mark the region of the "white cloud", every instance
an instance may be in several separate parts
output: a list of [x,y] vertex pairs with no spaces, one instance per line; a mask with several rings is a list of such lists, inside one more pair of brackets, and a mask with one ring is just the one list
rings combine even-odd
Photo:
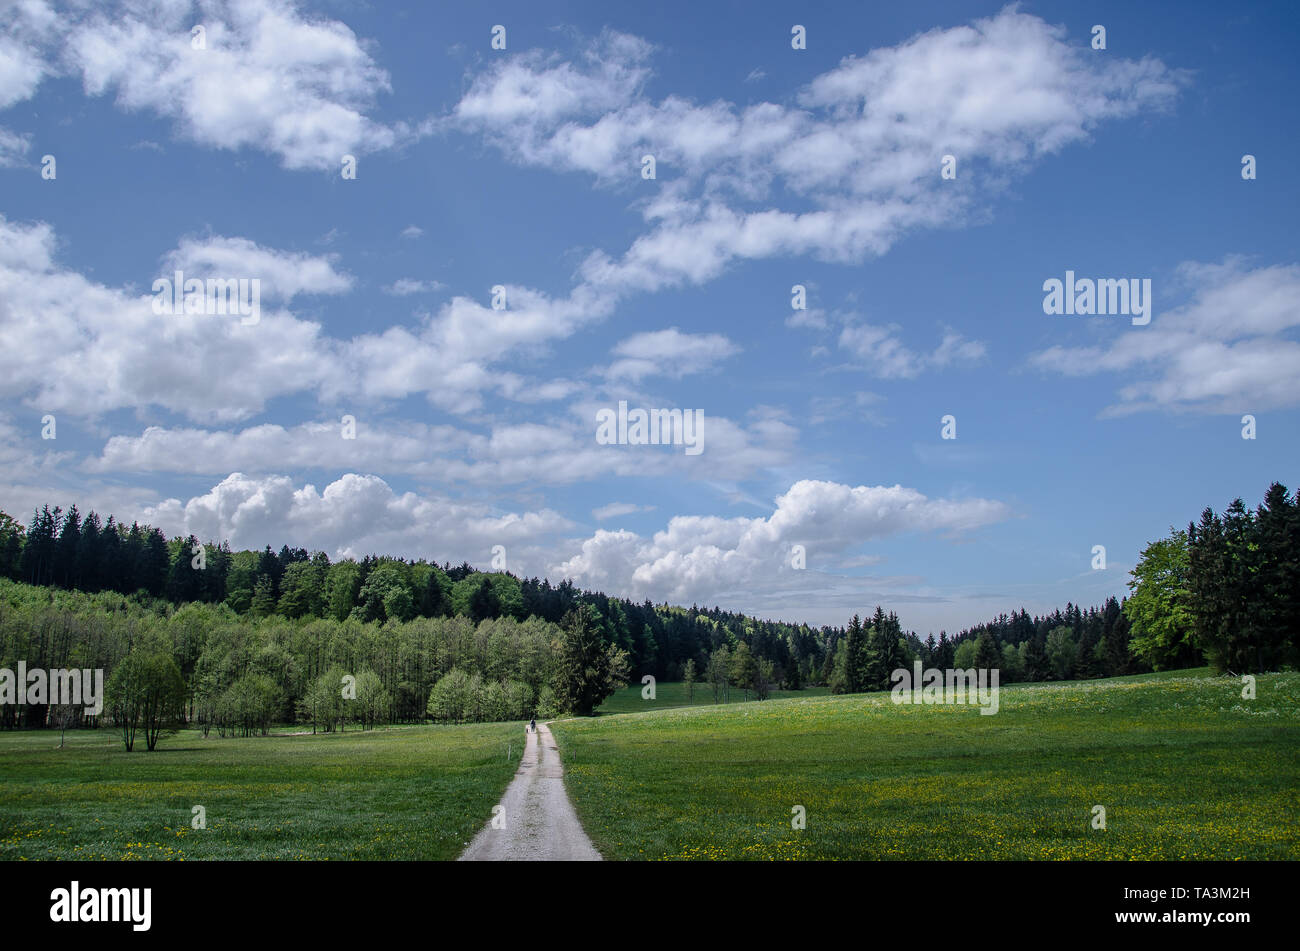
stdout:
[[595,411],[541,423],[499,423],[483,434],[455,426],[357,419],[355,439],[343,439],[340,422],[309,422],[290,427],[267,423],[235,431],[149,426],[139,436],[115,435],[108,439],[99,455],[84,460],[82,470],[94,474],[159,473],[214,475],[237,470],[256,474],[280,471],[364,471],[388,476],[400,474],[445,484],[510,485],[569,484],[613,476],[675,475],[696,480],[739,479],[770,466],[788,463],[798,433],[793,427],[774,419],[760,419],[746,427],[720,417],[706,417],[704,453],[692,458],[666,447],[606,446],[595,443]]
[[288,301],[301,294],[338,294],[350,290],[353,282],[350,276],[335,269],[336,258],[332,255],[324,257],[265,248],[246,238],[214,236],[203,239],[186,238],[164,258],[165,270],[160,276],[170,278],[172,269],[181,269],[187,278],[194,277],[255,278],[260,280],[262,297]]
[[1147,327],[1131,328],[1126,324],[1111,343],[1084,347],[1054,346],[1030,356],[1031,366],[1068,376],[1122,372],[1125,381],[1118,390],[1119,401],[1105,410],[1111,415],[1156,409],[1218,413],[1251,413],[1300,404],[1300,345],[1294,337],[1300,322],[1300,265],[1276,265],[1250,269],[1238,258],[1215,265],[1187,262],[1180,267],[1179,279],[1191,292],[1186,304],[1154,315]]
[[413,239],[424,235],[424,230],[416,225],[412,224],[403,229],[400,234],[403,238]]
[[776,499],[774,512],[766,518],[722,518],[714,516],[674,516],[665,529],[648,539],[630,531],[599,531],[581,543],[580,551],[554,567],[554,573],[593,588],[678,603],[714,602],[722,592],[763,590],[775,586],[802,585],[806,574],[791,567],[792,545],[803,544],[810,561],[837,555],[866,542],[906,532],[961,533],[1006,519],[1011,513],[1004,503],[986,499],[952,500],[928,498],[916,490],[899,486],[852,487],[832,482],[802,480]]
[[[57,440],[48,441],[41,438],[38,429],[20,432],[9,415],[0,413],[0,469],[7,480],[54,480],[69,469],[76,456],[74,452],[60,450]],[[22,521],[27,515],[26,511],[9,511]]]
[[580,328],[607,315],[613,307],[610,298],[579,288],[567,298],[553,298],[527,287],[506,285],[508,308],[498,311],[480,301],[458,295],[442,305],[436,315],[426,316],[415,330],[400,326],[353,338],[341,352],[342,372],[329,378],[322,391],[327,400],[352,393],[368,399],[399,399],[414,393],[423,393],[434,405],[459,412],[478,410],[483,390],[510,388],[504,376],[490,366],[513,353],[536,348],[571,335]]
[[31,136],[16,133],[0,125],[0,167],[19,167],[26,164],[26,155],[31,145]]
[[663,330],[636,334],[618,343],[612,350],[619,359],[604,370],[605,378],[637,381],[650,375],[664,375],[675,378],[708,370],[716,363],[739,352],[740,348],[726,337],[719,334],[683,334],[676,327]]
[[362,557],[370,553],[399,554],[408,557],[462,558],[467,552],[489,551],[493,544],[528,544],[571,528],[571,522],[552,510],[501,512],[488,505],[394,491],[384,480],[372,475],[346,474],[320,490],[311,484],[299,485],[287,476],[250,477],[234,472],[206,493],[185,500],[169,499],[143,507],[139,516],[172,535],[191,533],[202,539],[228,539],[233,547],[254,549],[291,540],[294,545],[323,550],[335,557]]
[[[114,94],[122,109],[147,111],[175,120],[183,135],[202,145],[224,149],[260,148],[277,156],[286,168],[338,169],[343,154],[360,154],[390,147],[409,132],[403,127],[386,127],[365,114],[390,87],[388,74],[375,63],[366,45],[342,22],[302,14],[291,0],[238,0],[206,3],[198,16],[187,3],[158,2],[119,3],[112,16],[100,9],[68,27],[64,57],[69,69],[81,75],[87,95]],[[205,28],[206,49],[192,49],[191,28],[198,22]]]
[[291,427],[267,423],[236,431],[149,427],[138,436],[116,435],[107,440],[100,455],[86,461],[85,470],[100,473],[159,472],[210,474],[239,470],[261,474],[279,470],[346,469],[422,474],[432,471],[436,463],[465,450],[474,439],[473,435],[450,426],[403,423],[372,426],[363,417],[356,425],[355,439],[343,439],[341,422],[310,422]]
[[656,506],[631,503],[614,502],[592,510],[592,515],[599,521],[604,521],[609,519],[637,513],[654,511]]
[[882,379],[911,379],[928,369],[945,367],[958,363],[968,364],[981,360],[986,354],[985,344],[975,341],[970,341],[953,332],[947,332],[935,350],[928,354],[916,352],[904,345],[897,335],[899,330],[897,326],[882,327],[863,323],[850,323],[843,328],[838,339],[839,346],[861,361],[861,368]]
[[0,110],[33,97],[43,79],[50,71],[45,48],[57,25],[57,15],[51,6],[42,0],[23,0],[5,3],[4,17],[5,21],[4,33],[0,35]]
[[826,329],[829,325],[826,313],[818,307],[809,309],[793,310],[785,320],[785,325],[791,329],[806,328],[820,330]]
[[[333,370],[334,359],[321,338],[319,324],[300,320],[283,310],[263,310],[259,324],[244,327],[238,319],[212,316],[158,316],[152,312],[152,294],[138,294],[97,284],[56,265],[54,231],[45,223],[13,224],[0,217],[0,393],[46,412],[66,412],[89,418],[117,408],[157,405],[197,419],[236,420],[260,411],[271,397],[314,387]],[[254,247],[240,260],[251,267],[267,264],[278,292],[288,295],[302,289],[303,275],[332,273]],[[207,245],[194,245],[177,260],[204,266],[203,248],[220,248],[220,239]]]
[[0,395],[21,398],[31,406],[91,417],[114,409],[159,406],[199,421],[238,421],[262,411],[270,398],[308,392],[326,401],[399,399],[421,393],[436,405],[463,413],[477,409],[485,389],[533,401],[560,398],[573,387],[563,381],[530,389],[494,366],[517,351],[532,350],[565,337],[611,311],[612,300],[582,287],[566,298],[554,299],[526,287],[508,286],[508,309],[499,312],[471,298],[455,297],[412,328],[396,325],[346,340],[327,337],[318,323],[299,318],[285,307],[300,294],[339,294],[352,287],[352,277],[336,268],[335,258],[264,248],[243,237],[188,238],[164,257],[162,271],[142,277],[145,287],[179,267],[189,276],[258,277],[264,281],[263,297],[281,301],[280,309],[263,307],[259,323],[248,326],[222,316],[155,316],[151,294],[97,284],[56,261],[56,236],[49,224],[9,222],[0,215]]
[[[657,157],[660,195],[642,207],[649,229],[617,260],[598,250],[585,261],[580,274],[590,285],[622,293],[711,281],[734,261],[804,254],[845,263],[884,253],[906,230],[959,222],[979,197],[969,173],[957,182],[939,181],[940,158],[951,152],[969,169],[987,165],[999,177],[1088,136],[1095,125],[1171,103],[1184,77],[1151,57],[1138,61],[1096,54],[1066,39],[1065,30],[1011,8],[968,26],[928,32],[896,46],[846,59],[803,89],[796,107],[766,102],[743,108],[721,100],[701,105],[673,95],[654,103],[642,93],[650,50],[636,38],[607,33],[581,61],[565,63],[535,52],[516,56],[478,75],[453,114],[453,123],[486,137],[516,163],[588,172],[605,182],[631,181],[646,151]],[[777,196],[788,196],[789,208],[777,207]],[[759,208],[733,208],[737,200]]]
[[837,419],[863,420],[874,425],[884,425],[884,420],[879,412],[880,404],[884,402],[884,397],[873,392],[865,391],[855,391],[848,394],[819,397],[814,397],[810,402],[809,424],[817,425]]
[[455,109],[455,118],[464,125],[491,134],[501,131],[504,124],[515,122],[544,123],[552,129],[562,121],[595,116],[630,104],[650,71],[642,65],[652,51],[650,45],[639,38],[606,30],[583,56],[583,64],[564,63],[554,55],[535,50],[513,55],[476,78]]
[[[0,111],[32,97],[43,80],[51,72],[46,47],[57,26],[57,15],[51,6],[43,0],[10,1],[5,4],[3,14],[4,32],[0,34]],[[25,156],[31,144],[31,135],[0,126],[0,167],[18,167],[26,164]]]

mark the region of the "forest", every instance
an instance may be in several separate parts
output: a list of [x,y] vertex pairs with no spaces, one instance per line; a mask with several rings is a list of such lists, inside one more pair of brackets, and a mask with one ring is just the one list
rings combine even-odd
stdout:
[[[835,694],[887,689],[889,673],[918,659],[931,668],[1000,668],[1002,683],[1095,678],[1211,664],[1224,673],[1258,672],[1296,666],[1300,606],[1300,504],[1276,482],[1255,510],[1236,499],[1220,514],[1206,507],[1199,520],[1147,545],[1131,574],[1128,596],[1085,609],[1073,604],[1033,618],[1022,608],[949,636],[945,631],[922,638],[881,607],[840,627],[785,623],[722,610],[633,601],[542,579],[386,556],[331,561],[327,554],[293,547],[232,552],[227,544],[166,535],[157,528],[44,505],[25,526],[0,511],[0,668],[103,668],[109,683],[109,721],[140,720],[147,734],[165,718],[224,735],[263,733],[278,722],[325,730],[393,723],[521,719],[590,712],[620,684],[646,676],[708,685],[718,701],[735,691],[763,700],[773,688],[829,687]],[[93,725],[103,718],[32,702],[0,704],[2,728]],[[152,677],[162,684],[160,697],[124,694]]]

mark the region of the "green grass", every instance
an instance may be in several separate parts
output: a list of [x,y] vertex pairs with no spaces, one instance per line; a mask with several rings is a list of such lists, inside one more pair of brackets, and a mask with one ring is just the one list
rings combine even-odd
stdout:
[[[588,833],[606,858],[701,859],[1300,859],[1300,673],[1260,676],[1257,700],[1242,700],[1240,681],[1186,672],[1061,685],[1021,685],[1001,691],[999,714],[983,717],[975,706],[894,706],[887,694],[777,700],[555,722],[553,726],[565,764],[567,788]],[[792,806],[806,807],[806,830],[791,829]],[[1089,827],[1095,804],[1106,807],[1106,830]]]
[[[695,684],[693,699],[689,697],[685,685],[680,682],[657,682],[654,701],[642,698],[643,685],[637,684],[621,689],[607,699],[596,711],[600,715],[619,713],[638,713],[689,706],[715,706],[712,690],[707,684]],[[823,686],[799,691],[773,690],[770,699],[823,696],[828,695],[828,689]],[[752,692],[748,694],[736,688],[731,689],[729,703],[737,703],[752,699]]]
[[1141,674],[1127,675],[1083,681],[1046,681],[1035,684],[1025,683],[1003,684],[1007,688],[1015,687],[1056,686],[1075,684],[1102,684],[1148,682],[1156,680],[1198,678],[1202,679],[1218,677],[1211,666],[1169,670]]
[[[58,731],[0,733],[0,859],[454,859],[486,821],[517,767],[524,737],[518,723],[494,723],[462,726],[419,726],[315,736],[276,736],[241,739],[204,738],[195,730],[163,738],[156,751],[125,753],[114,730],[68,731],[65,749],[58,750]],[[207,829],[191,829],[193,805],[205,806]],[[508,742],[513,746],[513,760],[506,760]]]

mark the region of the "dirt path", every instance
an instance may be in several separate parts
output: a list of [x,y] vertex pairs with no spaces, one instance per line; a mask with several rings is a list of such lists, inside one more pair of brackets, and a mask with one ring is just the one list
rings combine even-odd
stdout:
[[491,820],[477,835],[459,858],[463,861],[537,860],[558,861],[600,861],[601,857],[581,827],[563,786],[563,772],[554,738],[546,725],[539,722],[536,733],[527,733],[526,745],[518,771],[502,798],[498,814],[505,817],[504,828],[493,828]]

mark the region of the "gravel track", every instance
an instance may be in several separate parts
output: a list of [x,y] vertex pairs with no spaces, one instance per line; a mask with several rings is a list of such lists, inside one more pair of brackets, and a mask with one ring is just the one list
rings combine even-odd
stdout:
[[501,809],[495,814],[505,816],[504,828],[494,828],[491,821],[480,831],[458,859],[465,861],[600,861],[601,857],[582,828],[564,789],[562,767],[553,735],[546,725],[539,722],[536,733],[527,733],[525,750],[517,773],[500,802]]

